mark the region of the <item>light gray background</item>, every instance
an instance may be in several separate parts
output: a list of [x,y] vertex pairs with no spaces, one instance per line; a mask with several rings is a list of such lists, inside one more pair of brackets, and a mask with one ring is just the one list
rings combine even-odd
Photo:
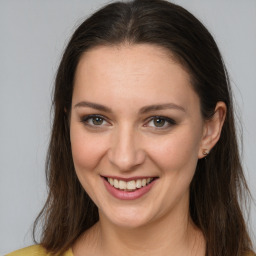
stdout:
[[[46,192],[44,172],[44,163],[50,131],[50,97],[55,74],[61,55],[70,35],[86,16],[105,4],[105,0],[72,0],[41,0],[36,1],[28,0],[0,0],[0,255],[28,245],[32,244],[31,229],[33,221],[41,208],[46,197]],[[176,0],[175,2],[188,9],[204,23],[215,37],[226,62],[230,75],[239,111],[244,127],[244,147],[243,160],[246,174],[253,196],[256,197],[256,120],[255,116],[256,104],[256,0]],[[250,226],[252,233],[256,234],[256,208],[253,204],[251,211]],[[254,245],[256,240],[254,235]]]

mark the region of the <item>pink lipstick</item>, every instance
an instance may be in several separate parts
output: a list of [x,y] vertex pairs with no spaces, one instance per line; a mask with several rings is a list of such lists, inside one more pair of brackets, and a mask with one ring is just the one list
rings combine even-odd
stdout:
[[104,184],[108,192],[113,196],[118,199],[123,200],[134,200],[139,198],[148,193],[155,183],[156,179],[155,177],[140,177],[125,179],[123,179],[115,177],[102,177],[103,179]]

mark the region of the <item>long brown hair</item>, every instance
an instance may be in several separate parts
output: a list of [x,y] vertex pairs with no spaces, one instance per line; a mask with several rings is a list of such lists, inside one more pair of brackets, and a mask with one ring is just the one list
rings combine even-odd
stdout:
[[218,48],[212,36],[202,24],[189,12],[177,5],[161,0],[136,0],[128,2],[118,2],[110,4],[98,11],[82,23],[75,32],[67,46],[63,56],[57,73],[53,101],[54,116],[51,139],[49,147],[46,170],[49,193],[48,198],[34,225],[34,237],[37,224],[42,223],[42,236],[39,243],[49,251],[55,253],[61,253],[71,246],[79,235],[98,221],[98,213],[97,208],[80,184],[75,173],[72,157],[69,133],[69,118],[73,88],[75,71],[82,54],[94,47],[101,45],[115,45],[124,43],[135,44],[143,43],[157,45],[169,50],[174,57],[186,68],[190,75],[194,89],[200,97],[201,111],[204,118],[208,119],[213,116],[216,104],[219,100],[225,102],[227,109],[227,116],[224,123],[220,139],[207,158],[198,160],[196,171],[190,187],[190,213],[194,222],[202,231],[205,237],[207,245],[207,255],[214,256],[234,255],[241,256],[252,247],[239,201],[244,200],[243,196],[249,193],[243,173],[238,150],[236,131],[234,124],[234,115],[231,91],[227,72]]

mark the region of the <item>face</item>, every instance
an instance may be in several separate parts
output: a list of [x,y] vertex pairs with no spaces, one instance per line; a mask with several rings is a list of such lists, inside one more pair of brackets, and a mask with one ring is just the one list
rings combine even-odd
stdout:
[[70,131],[73,159],[77,175],[83,187],[98,207],[101,220],[107,220],[112,223],[119,226],[139,227],[159,220],[164,217],[188,213],[189,197],[189,187],[195,171],[204,131],[204,122],[201,116],[199,98],[192,88],[189,75],[164,49],[145,44],[139,45],[113,47],[107,46],[95,48],[89,51],[82,56],[76,71],[70,122]]

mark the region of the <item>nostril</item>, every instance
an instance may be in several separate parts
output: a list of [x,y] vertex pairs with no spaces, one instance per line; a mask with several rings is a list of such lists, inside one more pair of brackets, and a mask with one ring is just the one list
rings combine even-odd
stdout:
[[141,150],[132,149],[128,150],[127,148],[122,148],[118,150],[116,150],[110,149],[108,153],[108,158],[111,164],[112,164],[117,167],[118,167],[119,170],[124,171],[130,171],[142,164],[143,164],[146,158],[146,154]]

